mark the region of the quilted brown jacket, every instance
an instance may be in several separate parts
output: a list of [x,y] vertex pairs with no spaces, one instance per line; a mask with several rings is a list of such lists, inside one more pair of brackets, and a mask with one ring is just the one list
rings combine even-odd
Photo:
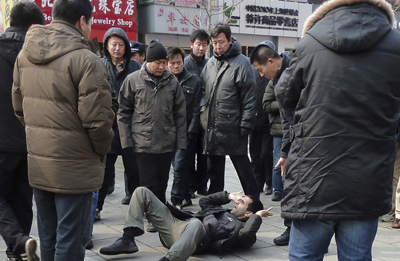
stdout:
[[104,65],[98,57],[89,50],[87,43],[80,31],[72,25],[59,21],[54,21],[49,25],[44,26],[34,25],[27,33],[25,43],[17,59],[14,72],[14,81],[12,97],[15,114],[25,126],[27,141],[29,182],[32,187],[56,193],[75,194],[88,193],[100,189],[103,181],[105,156],[110,149],[113,133],[111,128],[114,117],[111,99],[111,89],[107,81],[106,71]]

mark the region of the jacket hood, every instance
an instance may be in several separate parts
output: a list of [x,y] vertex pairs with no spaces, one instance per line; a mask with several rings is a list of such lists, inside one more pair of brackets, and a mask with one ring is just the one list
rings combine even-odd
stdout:
[[232,43],[228,50],[228,51],[221,55],[218,55],[218,54],[214,52],[214,55],[217,60],[224,60],[237,55],[241,54],[241,45],[239,41],[235,38],[233,37]]
[[103,41],[104,50],[105,56],[109,59],[110,59],[110,55],[107,49],[107,45],[108,41],[111,36],[117,36],[123,39],[125,44],[125,53],[124,55],[125,59],[129,58],[130,60],[131,56],[131,50],[129,40],[124,30],[120,28],[114,27],[109,29],[108,29],[104,36]]
[[44,25],[35,25],[31,27],[27,34],[23,49],[29,61],[35,64],[46,64],[72,51],[80,49],[88,49],[87,40],[84,38],[82,33],[74,26],[66,22],[60,21],[53,21],[51,24],[43,26]]
[[336,52],[356,52],[368,50],[373,46],[387,33],[391,30],[394,19],[394,14],[390,5],[385,0],[330,0],[321,5],[306,21],[304,26],[303,35],[309,34],[326,47]]
[[11,64],[14,65],[17,56],[19,52],[22,48],[25,38],[26,32],[28,31],[13,27],[10,27],[6,29],[5,33],[0,36],[0,55]]

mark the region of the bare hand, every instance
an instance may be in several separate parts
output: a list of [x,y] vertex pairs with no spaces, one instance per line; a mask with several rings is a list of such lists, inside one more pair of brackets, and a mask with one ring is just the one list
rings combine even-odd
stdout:
[[229,199],[234,202],[237,203],[238,203],[238,200],[242,198],[242,196],[243,190],[239,192],[230,193],[228,196],[228,200]]
[[285,165],[286,164],[287,158],[283,158],[281,157],[275,167],[276,168],[282,167],[281,168],[281,175],[283,178]]
[[265,210],[260,210],[255,213],[261,217],[266,217],[273,216],[273,213],[268,212],[274,208],[270,207],[269,209]]

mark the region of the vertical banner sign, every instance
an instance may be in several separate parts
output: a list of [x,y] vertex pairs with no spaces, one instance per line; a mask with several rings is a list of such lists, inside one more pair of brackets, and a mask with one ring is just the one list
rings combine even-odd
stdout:
[[[118,27],[123,29],[127,33],[129,40],[137,40],[137,25],[136,4],[136,0],[91,0],[93,7],[92,30],[90,38],[97,36],[100,42],[102,41],[105,33],[110,27]],[[46,23],[47,24],[53,20],[52,15],[52,9],[54,0],[35,0],[35,3],[40,7],[44,14]],[[13,1],[11,0],[1,0],[4,1]]]

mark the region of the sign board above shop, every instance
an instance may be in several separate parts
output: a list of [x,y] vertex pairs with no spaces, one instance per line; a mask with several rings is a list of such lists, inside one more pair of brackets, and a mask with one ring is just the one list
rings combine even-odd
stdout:
[[[274,36],[295,37],[301,37],[304,23],[307,18],[312,12],[312,5],[305,3],[292,2],[269,0],[247,0],[234,7],[230,19],[224,13],[224,21],[228,21],[231,27],[233,33]],[[232,0],[226,0],[228,6],[232,4]]]
[[[106,31],[112,27],[120,27],[126,32],[130,40],[137,40],[136,0],[91,0],[93,7],[92,30],[90,38],[98,37],[99,41],[101,42]],[[52,9],[54,0],[29,0],[35,3],[40,7],[44,14],[46,24],[50,23],[53,20],[52,15]],[[18,2],[18,0],[1,0],[1,5],[4,27],[4,31],[9,25],[9,11],[6,10],[11,10],[12,6]]]

